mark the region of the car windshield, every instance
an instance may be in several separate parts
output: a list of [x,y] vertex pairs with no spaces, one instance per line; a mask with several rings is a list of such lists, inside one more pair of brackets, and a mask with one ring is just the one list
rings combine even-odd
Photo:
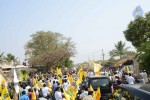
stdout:
[[92,79],[91,81],[91,85],[95,87],[96,86],[108,86],[109,84],[109,80],[107,79]]

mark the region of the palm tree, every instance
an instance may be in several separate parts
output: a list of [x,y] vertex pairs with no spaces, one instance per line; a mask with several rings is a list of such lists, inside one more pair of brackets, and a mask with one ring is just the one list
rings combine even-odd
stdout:
[[15,61],[15,56],[11,54],[7,54],[7,57],[6,55],[5,59],[9,64],[11,61]]
[[116,45],[115,43],[115,50],[114,48],[111,52],[110,50],[110,53],[109,53],[111,57],[115,57],[119,56],[120,60],[121,59],[125,56],[125,53],[126,55],[128,51],[127,50],[131,47],[127,47],[125,46],[125,42],[123,43],[122,41],[118,41]]
[[0,55],[0,63],[3,63],[3,59],[4,61],[3,56],[4,52],[3,51]]

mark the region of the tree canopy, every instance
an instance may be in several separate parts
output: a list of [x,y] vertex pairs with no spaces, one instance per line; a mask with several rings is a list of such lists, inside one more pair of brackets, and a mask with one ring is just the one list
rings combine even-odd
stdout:
[[70,59],[70,57],[74,56],[76,52],[75,48],[75,44],[72,42],[71,38],[66,37],[59,33],[49,31],[45,32],[44,31],[40,31],[33,34],[31,36],[32,39],[30,41],[29,40],[25,46],[25,54],[28,60],[29,64],[34,65],[43,65],[51,67],[52,66],[58,64],[63,64],[59,62],[65,61],[69,59]]
[[11,61],[15,61],[15,56],[9,53],[8,55],[7,53],[7,57],[6,55],[5,59],[9,64]]
[[137,50],[138,52],[138,56],[141,67],[139,68],[144,69],[148,70],[146,71],[150,70],[150,61],[149,63],[150,59],[150,12],[148,13],[143,17],[139,17],[135,19],[136,20],[130,22],[127,28],[124,32],[124,35],[127,40],[130,41]]
[[114,48],[111,52],[110,50],[110,53],[109,53],[112,58],[115,57],[119,57],[121,59],[126,55],[128,51],[126,51],[130,48],[128,47],[126,47],[125,43],[121,41],[118,41],[116,45],[115,43],[115,50]]

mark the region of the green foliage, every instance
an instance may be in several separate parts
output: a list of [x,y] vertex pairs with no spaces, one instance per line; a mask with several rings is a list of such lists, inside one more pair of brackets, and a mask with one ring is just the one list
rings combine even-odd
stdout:
[[0,63],[4,62],[3,61],[3,56],[4,52],[3,51],[0,55]]
[[111,58],[116,57],[120,56],[118,57],[121,59],[126,55],[128,51],[126,51],[130,48],[129,47],[125,47],[125,43],[121,42],[123,41],[118,41],[116,45],[115,43],[115,49],[114,49],[111,51],[110,51],[109,55],[110,53]]
[[139,47],[141,43],[143,43],[149,39],[150,37],[150,35],[148,35],[150,31],[150,12],[146,14],[146,17],[139,17],[133,21],[130,22],[127,29],[124,31],[124,34],[125,38],[133,44],[133,46],[138,47]]
[[67,67],[72,67],[73,65],[73,61],[68,58],[65,58],[61,60],[58,64],[58,66]]
[[25,46],[25,53],[27,58],[29,62],[29,64],[34,65],[45,65],[50,67],[57,64],[57,65],[61,62],[62,62],[66,59],[71,57],[74,56],[76,50],[75,49],[75,45],[71,40],[71,38],[64,37],[62,34],[58,33],[56,33],[49,31],[47,32],[42,31],[38,32],[34,33],[36,34],[31,35],[31,39],[32,38]]
[[140,68],[140,69],[144,69],[148,71],[149,74],[150,72],[150,41],[146,41],[145,43],[141,43],[140,47],[138,49],[138,55],[141,67]]
[[138,54],[138,58],[141,66],[140,68],[142,69],[146,69],[148,72],[150,69],[150,12],[146,14],[145,17],[139,17],[133,21],[130,22],[127,29],[124,32],[124,34],[125,38],[133,44],[137,50]]
[[5,59],[9,64],[11,61],[15,61],[15,56],[9,53],[8,55],[7,53],[7,57],[6,55]]

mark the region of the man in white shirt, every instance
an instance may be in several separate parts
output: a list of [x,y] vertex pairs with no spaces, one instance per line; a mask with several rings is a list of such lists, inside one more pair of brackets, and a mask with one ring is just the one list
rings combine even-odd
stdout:
[[82,99],[87,96],[88,96],[88,89],[86,88],[84,89],[83,89],[81,94],[80,95],[80,99]]
[[50,92],[50,90],[47,86],[46,88],[46,84],[44,84],[42,90],[43,97],[47,97]]
[[96,100],[93,96],[93,91],[89,91],[88,94],[88,96],[84,97],[83,100]]
[[58,100],[62,100],[62,94],[60,88],[61,87],[57,87],[55,94],[55,99]]
[[88,76],[94,76],[94,74],[92,70],[89,70],[88,72]]
[[64,80],[63,86],[65,91],[68,90],[69,84],[67,81],[68,80]]
[[134,84],[135,80],[131,75],[131,73],[129,73],[129,77],[128,75],[127,80],[128,84]]

